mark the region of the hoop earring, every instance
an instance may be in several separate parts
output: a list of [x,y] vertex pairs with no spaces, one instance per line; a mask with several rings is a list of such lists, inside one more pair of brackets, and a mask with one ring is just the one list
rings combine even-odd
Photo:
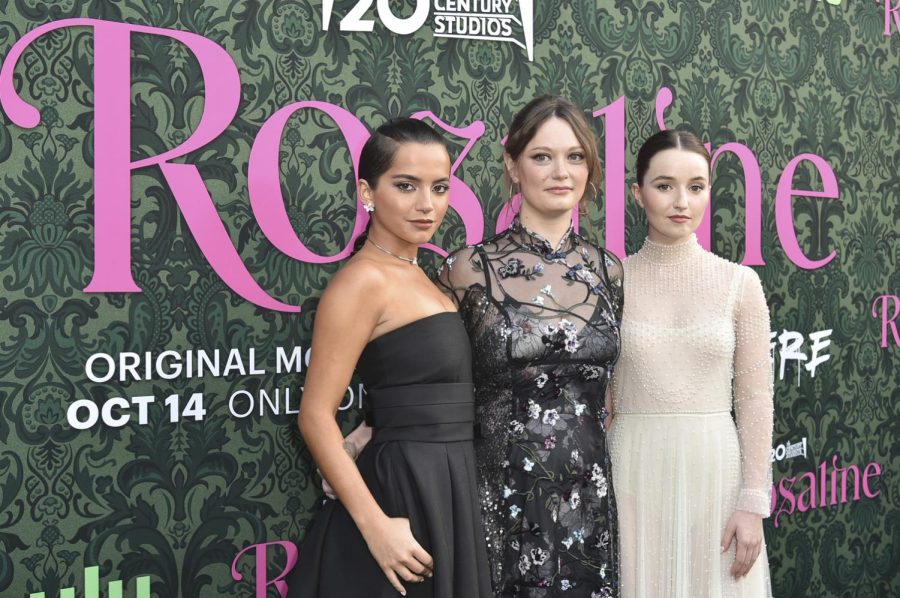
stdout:
[[[520,188],[517,183],[511,183],[509,189],[509,193],[507,202],[510,202],[516,194],[521,192]],[[519,187],[519,192],[515,193],[513,191],[515,187]]]
[[599,194],[596,187],[592,182],[588,182],[594,195],[588,196],[587,192],[578,203],[579,214],[583,216],[588,215],[588,208],[585,201],[589,198],[596,198]]

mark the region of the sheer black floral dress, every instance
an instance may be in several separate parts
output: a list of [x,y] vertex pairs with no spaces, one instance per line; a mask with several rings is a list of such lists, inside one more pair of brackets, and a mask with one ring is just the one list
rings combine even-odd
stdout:
[[478,433],[476,439],[477,474],[495,596],[607,598],[618,595],[618,573],[616,509],[605,433],[601,425],[608,382],[619,351],[619,325],[623,300],[621,263],[615,256],[589,243],[570,228],[555,248],[516,219],[507,230],[477,246],[464,248],[448,257],[438,276],[438,284],[455,298],[472,344]]

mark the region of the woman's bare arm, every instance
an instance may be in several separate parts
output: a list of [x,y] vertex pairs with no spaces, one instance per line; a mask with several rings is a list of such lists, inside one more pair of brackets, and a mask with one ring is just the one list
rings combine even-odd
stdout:
[[298,420],[301,433],[321,472],[328,481],[366,540],[370,550],[385,574],[399,592],[405,593],[398,577],[410,582],[421,580],[421,575],[430,573],[431,558],[412,537],[407,519],[387,517],[375,500],[356,466],[355,462],[342,447],[344,439],[335,418],[360,355],[382,317],[386,282],[378,270],[364,263],[357,262],[346,265],[333,279],[320,300],[314,326],[311,361],[307,374]]

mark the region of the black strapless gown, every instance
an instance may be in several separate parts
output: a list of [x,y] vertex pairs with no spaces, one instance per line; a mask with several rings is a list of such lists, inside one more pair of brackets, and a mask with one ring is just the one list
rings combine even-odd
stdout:
[[[476,469],[473,442],[474,404],[469,339],[457,313],[446,311],[417,320],[374,339],[364,349],[356,366],[368,394],[367,420],[373,427],[373,438],[358,457],[357,466],[374,498],[389,517],[408,517],[414,537],[434,559],[433,577],[419,583],[402,582],[409,598],[489,598],[492,594],[476,482]],[[395,598],[399,595],[378,566],[351,517],[339,501],[326,499],[300,546],[298,562],[288,578],[288,598]]]

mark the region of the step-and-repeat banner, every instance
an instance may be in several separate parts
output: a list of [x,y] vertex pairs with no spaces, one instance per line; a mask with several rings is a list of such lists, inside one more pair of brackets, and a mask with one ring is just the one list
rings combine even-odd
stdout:
[[[661,127],[688,127],[709,143],[715,159],[712,210],[699,238],[717,254],[757,268],[770,301],[776,401],[772,511],[766,527],[775,596],[887,596],[900,594],[899,364],[900,162],[900,3],[896,0],[704,1],[325,0],[205,1],[0,0],[0,592],[4,597],[111,596],[163,597],[278,596],[320,492],[320,480],[296,429],[316,302],[366,223],[354,194],[354,168],[368,132],[392,116],[415,115],[444,131],[453,148],[452,208],[424,262],[431,273],[445,252],[493,234],[508,192],[502,182],[502,142],[512,115],[538,93],[568,95],[593,117],[605,166],[601,193],[580,225],[588,237],[622,255],[638,249],[647,224],[627,192],[639,143]],[[366,390],[354,380],[338,415],[347,432],[359,421]]]

